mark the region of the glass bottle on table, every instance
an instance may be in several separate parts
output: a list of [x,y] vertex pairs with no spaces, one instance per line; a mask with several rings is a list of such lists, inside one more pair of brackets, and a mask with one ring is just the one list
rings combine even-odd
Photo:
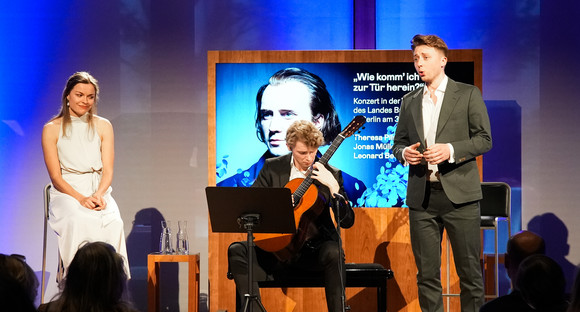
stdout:
[[177,254],[181,254],[185,255],[189,254],[189,244],[187,234],[187,221],[178,221],[177,243]]
[[159,252],[162,254],[173,254],[174,251],[172,247],[172,243],[171,222],[169,221],[161,221],[162,230],[160,240],[160,248]]

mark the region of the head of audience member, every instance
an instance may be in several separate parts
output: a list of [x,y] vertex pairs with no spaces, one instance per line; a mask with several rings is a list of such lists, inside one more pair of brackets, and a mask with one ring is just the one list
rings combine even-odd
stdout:
[[269,82],[260,88],[256,97],[257,110],[255,123],[258,139],[266,144],[270,153],[276,156],[284,155],[288,153],[285,142],[286,130],[295,120],[307,120],[313,122],[318,129],[322,131],[325,144],[330,144],[341,131],[341,125],[331,96],[323,80],[316,75],[300,68],[287,68],[279,71],[269,78]]
[[0,304],[9,311],[34,311],[34,302],[36,298],[39,284],[38,280],[33,270],[28,265],[24,256],[20,255],[8,255],[0,254]]
[[28,298],[33,302],[36,298],[38,290],[39,284],[38,280],[34,272],[26,262],[26,258],[24,256],[15,254],[11,255],[6,255],[0,254],[0,274],[9,276],[15,280],[25,291]]
[[567,307],[565,292],[565,280],[562,268],[554,260],[547,256],[539,254],[529,256],[522,261],[519,267],[515,282],[515,287],[520,293],[525,302],[536,311],[548,311],[552,312],[565,311]]
[[78,250],[67,270],[67,274],[64,283],[64,287],[59,299],[62,310],[71,311],[116,311],[129,306],[128,302],[124,300],[125,291],[127,279],[127,275],[124,269],[123,259],[115,250],[111,245],[103,242],[92,242],[84,245]]
[[571,291],[571,298],[569,308],[567,312],[580,312],[580,267],[576,267],[577,272],[575,276],[574,284]]
[[536,254],[545,254],[545,243],[542,237],[530,231],[526,231],[524,230],[514,235],[508,240],[505,258],[505,266],[509,277],[513,283],[520,264],[526,257]]

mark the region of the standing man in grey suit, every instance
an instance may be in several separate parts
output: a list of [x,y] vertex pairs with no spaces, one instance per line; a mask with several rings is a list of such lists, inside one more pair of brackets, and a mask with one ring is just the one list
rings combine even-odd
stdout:
[[420,304],[422,311],[443,311],[442,290],[440,275],[442,232],[446,230],[452,246],[456,267],[460,280],[461,311],[478,311],[484,300],[484,291],[479,259],[480,253],[480,213],[479,204],[482,194],[476,157],[490,150],[492,145],[489,117],[479,89],[474,86],[453,81],[445,75],[448,47],[442,39],[434,35],[417,35],[411,40],[415,69],[426,85],[405,95],[401,104],[399,119],[394,139],[393,154],[404,165],[409,165],[409,172],[406,203],[409,207],[410,232],[412,248],[418,270],[417,277]]

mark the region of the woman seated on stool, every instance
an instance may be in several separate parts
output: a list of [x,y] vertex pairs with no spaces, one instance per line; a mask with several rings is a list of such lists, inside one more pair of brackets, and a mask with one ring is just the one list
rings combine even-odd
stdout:
[[130,276],[125,241],[124,229],[118,206],[111,195],[112,190],[111,185],[113,177],[114,151],[114,140],[113,127],[108,120],[96,115],[97,104],[99,89],[97,80],[87,72],[77,72],[68,79],[62,95],[60,113],[44,126],[42,134],[42,145],[46,166],[53,186],[50,190],[50,213],[49,224],[58,236],[59,249],[64,268],[67,268],[81,243],[88,241],[102,241],[110,244],[124,257],[126,273]]

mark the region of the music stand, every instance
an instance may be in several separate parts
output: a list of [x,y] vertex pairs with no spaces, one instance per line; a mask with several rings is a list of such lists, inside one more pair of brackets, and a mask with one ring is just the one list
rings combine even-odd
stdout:
[[295,233],[296,227],[290,189],[286,188],[263,188],[253,187],[249,188],[239,187],[217,187],[207,186],[206,192],[212,232],[247,233],[248,256],[248,294],[244,294],[245,300],[244,311],[253,311],[251,302],[255,300],[262,311],[267,312],[253,290],[253,254],[252,250],[254,246],[253,233]]

